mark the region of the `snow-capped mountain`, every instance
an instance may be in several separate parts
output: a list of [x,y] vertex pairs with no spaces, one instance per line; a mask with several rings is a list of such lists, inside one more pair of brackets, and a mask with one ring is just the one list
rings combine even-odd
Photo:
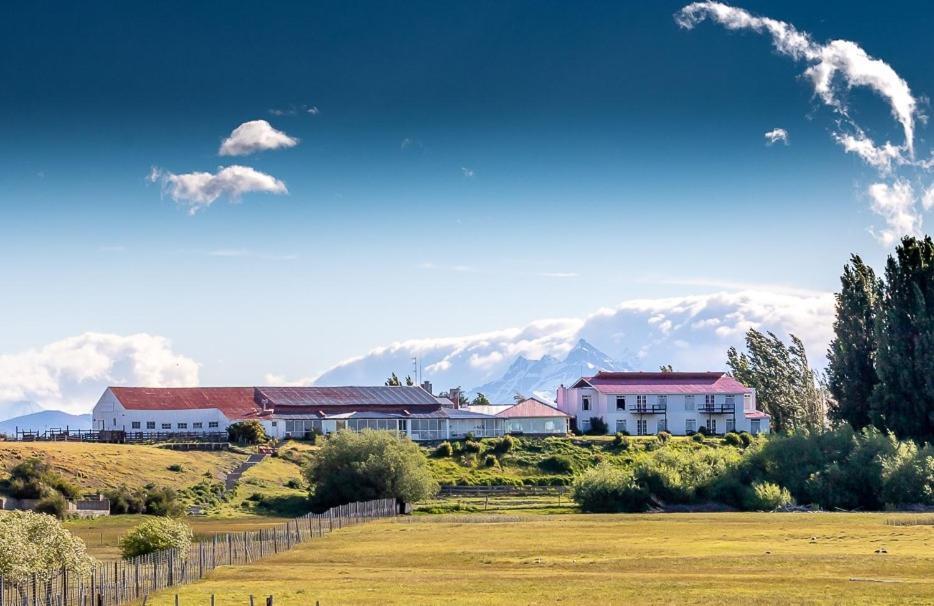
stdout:
[[600,370],[625,370],[632,369],[630,365],[611,358],[583,339],[579,339],[573,349],[561,360],[553,356],[546,355],[537,360],[530,360],[521,355],[517,357],[501,378],[470,390],[470,394],[483,393],[493,404],[504,404],[512,402],[516,393],[528,396],[535,395],[554,400],[556,388],[561,384],[568,385],[583,376],[589,376]]

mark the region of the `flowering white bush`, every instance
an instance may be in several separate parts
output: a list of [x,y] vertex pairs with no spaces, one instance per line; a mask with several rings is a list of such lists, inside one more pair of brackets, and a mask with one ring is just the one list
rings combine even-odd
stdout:
[[25,511],[0,512],[0,575],[7,581],[15,583],[29,579],[34,573],[41,580],[47,579],[63,568],[67,568],[72,574],[84,575],[89,573],[94,560],[87,554],[84,542],[67,531],[58,520],[49,515]]
[[187,558],[193,535],[191,528],[183,521],[170,518],[153,518],[142,523],[122,537],[120,541],[120,546],[123,557],[129,558],[166,549],[177,549],[182,558]]

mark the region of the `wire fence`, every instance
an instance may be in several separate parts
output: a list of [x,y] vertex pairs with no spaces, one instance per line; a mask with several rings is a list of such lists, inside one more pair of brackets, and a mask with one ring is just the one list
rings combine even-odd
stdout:
[[210,542],[194,543],[187,553],[172,549],[124,560],[97,563],[90,575],[77,575],[65,568],[50,575],[34,575],[28,580],[15,583],[7,582],[0,575],[0,606],[118,606],[146,598],[149,594],[174,586],[187,584],[202,578],[217,567],[246,564],[288,550],[301,543],[327,534],[333,530],[381,518],[394,517],[398,512],[396,499],[384,499],[338,506],[320,514],[310,514],[264,530],[215,535]]

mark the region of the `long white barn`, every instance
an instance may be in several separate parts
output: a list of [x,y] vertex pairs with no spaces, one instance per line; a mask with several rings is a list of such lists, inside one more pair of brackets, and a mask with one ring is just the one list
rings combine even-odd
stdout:
[[234,422],[257,419],[269,435],[276,438],[301,438],[313,433],[328,434],[344,429],[356,431],[370,428],[393,431],[419,441],[441,440],[468,436],[491,437],[504,435],[505,418],[456,408],[448,401],[435,397],[421,387],[397,386],[367,386],[363,387],[231,387],[173,388],[108,387],[93,409],[92,420],[94,429],[141,433],[198,433],[223,432]]
[[558,408],[575,419],[578,428],[584,431],[590,429],[591,419],[596,417],[606,422],[609,433],[623,432],[635,435],[652,435],[665,430],[674,435],[691,435],[703,427],[711,434],[722,434],[732,431],[747,431],[754,434],[770,432],[770,415],[756,409],[756,392],[724,372],[600,372],[591,377],[584,377],[569,387],[559,386],[557,394]]

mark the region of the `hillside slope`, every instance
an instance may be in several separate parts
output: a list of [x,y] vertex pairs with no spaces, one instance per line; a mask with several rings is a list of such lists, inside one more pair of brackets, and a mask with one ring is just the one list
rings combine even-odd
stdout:
[[92,419],[90,414],[74,415],[60,411],[47,410],[19,416],[0,422],[0,434],[13,436],[17,430],[24,431],[42,432],[52,428],[58,429],[87,430],[91,429],[91,423]]
[[[196,484],[208,477],[219,479],[245,459],[244,455],[228,452],[176,451],[147,446],[85,443],[47,442],[0,442],[0,479],[5,479],[12,467],[26,459],[37,456],[47,461],[58,471],[89,492],[117,487],[124,484],[130,487],[141,487],[151,483],[179,489]],[[167,468],[180,464],[182,471],[174,472]]]

